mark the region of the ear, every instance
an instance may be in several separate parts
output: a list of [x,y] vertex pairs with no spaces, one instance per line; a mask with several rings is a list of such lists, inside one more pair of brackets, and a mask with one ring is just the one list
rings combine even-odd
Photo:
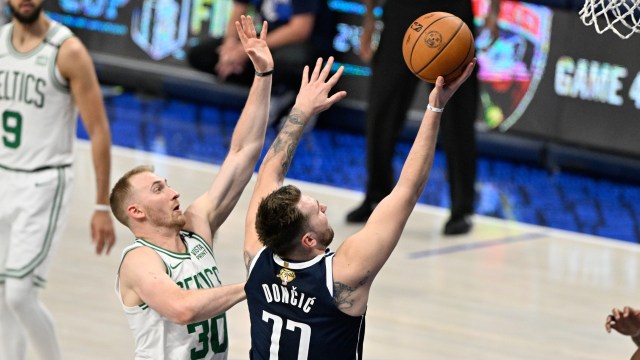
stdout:
[[145,217],[145,214],[137,204],[132,204],[127,207],[127,212],[130,217],[134,219],[141,219]]
[[317,241],[315,237],[315,234],[311,232],[306,232],[302,237],[301,242],[303,247],[308,248],[315,248],[317,244]]

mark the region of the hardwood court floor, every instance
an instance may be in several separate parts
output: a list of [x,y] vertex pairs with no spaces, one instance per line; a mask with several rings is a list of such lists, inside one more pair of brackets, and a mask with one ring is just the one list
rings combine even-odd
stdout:
[[[440,237],[440,230],[448,212],[444,209],[419,205],[412,215],[397,248],[374,282],[369,304],[364,352],[364,359],[628,359],[635,347],[629,339],[618,334],[607,334],[602,324],[612,306],[639,305],[640,273],[640,247],[634,244],[479,216],[475,217],[475,227],[469,235],[447,238]],[[132,337],[114,292],[114,282],[121,251],[133,238],[127,229],[117,223],[117,244],[109,256],[94,256],[89,236],[89,223],[94,198],[93,175],[87,143],[79,142],[76,167],[76,183],[71,218],[64,238],[58,249],[47,287],[40,295],[55,317],[64,359],[132,359],[133,350]],[[154,164],[157,172],[168,179],[170,185],[181,192],[181,202],[186,205],[207,189],[217,169],[210,165],[115,147],[113,151],[113,179],[138,164]],[[242,232],[249,191],[247,191],[218,234],[214,249],[224,283],[241,282],[245,275],[241,256]],[[358,230],[359,226],[344,224],[345,214],[361,200],[360,193],[315,184],[291,181],[328,206],[328,215],[336,232],[335,249],[343,238]],[[245,302],[228,311],[230,347],[230,359],[248,359],[249,325]]]

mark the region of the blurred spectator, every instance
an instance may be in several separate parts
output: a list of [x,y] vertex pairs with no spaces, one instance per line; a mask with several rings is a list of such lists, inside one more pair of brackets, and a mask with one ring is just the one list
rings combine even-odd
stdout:
[[[332,51],[332,43],[335,33],[335,25],[326,0],[235,0],[230,18],[234,19],[247,14],[250,4],[254,6],[257,14],[261,19],[268,21],[269,35],[267,42],[277,66],[273,75],[273,88],[269,119],[271,123],[288,113],[299,87],[304,66],[314,64],[318,57],[328,58]],[[203,40],[200,44],[191,48],[188,54],[189,64],[195,69],[216,75],[219,80],[248,86],[254,78],[254,71],[231,23],[229,23],[225,36],[221,38],[211,38]]]

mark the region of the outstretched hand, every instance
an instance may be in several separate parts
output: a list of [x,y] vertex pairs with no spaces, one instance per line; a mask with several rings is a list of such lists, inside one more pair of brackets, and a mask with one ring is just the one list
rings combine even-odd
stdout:
[[612,309],[612,313],[606,317],[605,328],[608,333],[613,329],[624,335],[635,336],[640,334],[640,311],[627,306],[626,306],[621,310],[616,308]]
[[235,24],[240,40],[247,54],[254,65],[255,71],[260,72],[270,71],[274,69],[274,62],[270,51],[267,45],[266,40],[268,29],[268,25],[267,21],[263,21],[263,26],[259,38],[257,35],[253,20],[251,16],[246,16],[242,15],[240,21],[236,21]]
[[313,71],[309,76],[309,66],[305,66],[302,77],[302,83],[293,108],[298,110],[310,117],[314,114],[321,112],[331,107],[332,105],[341,100],[347,95],[346,91],[339,91],[329,97],[329,91],[336,85],[342,74],[345,69],[341,66],[336,73],[327,80],[334,61],[333,57],[329,57],[323,69],[322,66],[323,59],[319,57]]
[[429,96],[429,104],[434,107],[439,108],[443,108],[452,96],[462,84],[468,79],[477,63],[477,59],[473,58],[471,62],[468,64],[463,73],[449,84],[445,84],[444,77],[440,76],[437,79],[434,87]]

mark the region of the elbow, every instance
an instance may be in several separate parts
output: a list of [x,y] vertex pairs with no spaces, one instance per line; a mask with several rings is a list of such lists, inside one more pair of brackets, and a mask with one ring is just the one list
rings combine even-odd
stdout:
[[302,43],[310,41],[312,33],[313,28],[311,27],[302,27],[295,32],[297,38],[295,40],[296,43]]
[[247,163],[252,163],[255,165],[260,158],[262,149],[264,145],[264,141],[260,141],[253,144],[247,144],[233,148],[229,151],[229,156],[235,156],[239,157],[243,161]]
[[178,313],[177,313],[172,316],[169,320],[179,325],[187,325],[192,323],[195,322],[195,317],[193,313],[186,311]]
[[190,309],[186,306],[182,306],[178,305],[177,307],[173,309],[169,314],[166,314],[167,319],[174,323],[181,325],[187,325],[192,323],[196,321],[196,316],[195,312]]

